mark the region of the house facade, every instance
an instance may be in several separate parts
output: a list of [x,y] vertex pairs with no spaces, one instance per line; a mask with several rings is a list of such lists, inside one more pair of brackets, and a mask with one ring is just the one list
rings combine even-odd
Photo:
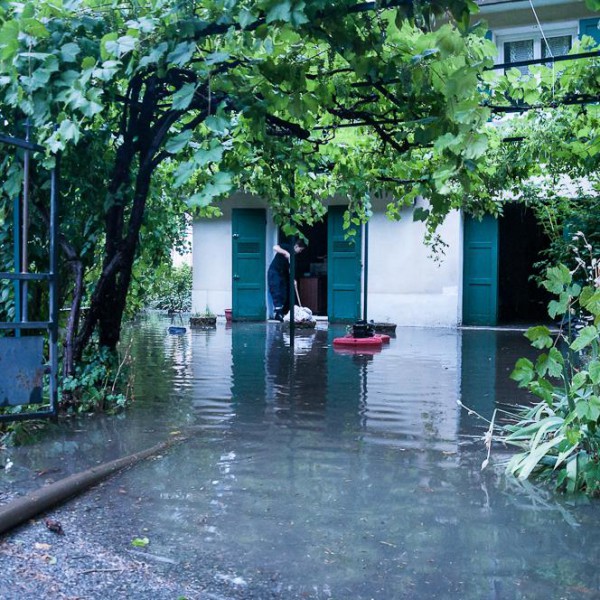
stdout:
[[[406,209],[406,217],[397,222],[390,221],[385,215],[385,201],[374,202],[374,213],[369,225],[368,248],[368,318],[380,321],[391,321],[402,325],[455,326],[459,320],[459,287],[461,252],[451,251],[441,263],[430,259],[431,250],[423,244],[424,225],[412,221],[411,209]],[[267,268],[274,255],[272,247],[279,242],[278,230],[263,200],[237,193],[223,204],[223,216],[217,219],[195,221],[193,233],[193,311],[198,312],[209,310],[221,315],[225,308],[232,308],[234,320],[265,320],[270,313],[266,276]],[[365,279],[365,235],[360,231],[353,240],[346,239],[343,224],[344,205],[332,201],[322,223],[306,233],[309,241],[308,247],[297,259],[297,273],[301,303],[317,314],[338,322],[352,322],[362,315]],[[461,214],[455,213],[448,217],[439,232],[452,249],[461,248]]]
[[[531,214],[519,205],[509,207],[501,219],[486,217],[480,222],[453,211],[438,231],[447,245],[442,260],[433,260],[431,249],[423,245],[424,225],[412,220],[412,206],[399,221],[390,221],[385,215],[386,199],[375,200],[367,237],[362,230],[353,241],[346,239],[342,225],[344,205],[332,199],[323,222],[304,232],[309,240],[308,248],[298,258],[297,271],[301,303],[333,322],[351,322],[362,316],[366,298],[369,319],[403,325],[454,327],[464,324],[483,325],[533,320],[544,314],[546,299],[529,280],[532,265],[545,241]],[[273,256],[273,247],[281,237],[264,200],[238,193],[222,203],[223,217],[196,220],[193,227],[193,276],[192,311],[220,313],[232,307],[234,320],[266,320],[271,313],[265,273]],[[577,37],[589,34],[599,42],[598,15],[587,10],[583,0],[535,0],[533,12],[529,0],[480,0],[481,15],[489,24],[491,38],[498,47],[498,63],[510,63],[566,54]],[[544,42],[538,19],[545,36]]]
[[[530,211],[515,203],[506,207],[503,216],[498,219],[487,217],[480,221],[465,217],[463,229],[463,255],[461,285],[462,297],[461,323],[471,325],[492,325],[522,321],[529,322],[547,319],[546,308],[549,296],[529,279],[533,272],[533,264],[548,243]],[[519,63],[518,69],[527,73],[526,62],[564,55],[569,52],[575,40],[587,34],[600,44],[599,14],[590,12],[582,0],[479,0],[481,14],[489,26],[488,36],[497,46],[497,64]]]

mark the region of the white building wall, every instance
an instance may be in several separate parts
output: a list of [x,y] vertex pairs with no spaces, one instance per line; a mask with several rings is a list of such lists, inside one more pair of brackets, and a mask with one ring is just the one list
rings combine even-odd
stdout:
[[431,250],[423,241],[426,233],[424,223],[412,221],[412,209],[406,209],[400,221],[390,221],[385,215],[385,202],[374,203],[374,213],[369,226],[368,316],[375,321],[390,321],[402,326],[456,327],[461,320],[462,242],[462,222],[460,213],[456,211],[450,214],[440,228],[439,233],[446,244],[445,253],[435,261]]
[[203,220],[194,222],[193,229],[193,274],[192,297],[192,312],[201,313],[207,309],[216,314],[224,314],[224,309],[231,307],[231,285],[232,277],[231,244],[231,209],[228,214],[218,219]]
[[[192,312],[199,313],[205,312],[207,308],[214,314],[223,315],[225,309],[232,308],[232,209],[237,208],[265,208],[265,203],[257,198],[240,193],[234,195],[229,199],[221,204],[223,215],[218,218],[196,220],[193,225],[193,272],[192,295]],[[266,261],[271,261],[271,255],[269,243],[267,238]],[[266,262],[265,267],[265,275],[268,266]]]
[[[462,244],[462,221],[459,212],[452,212],[438,231],[447,246],[441,260],[433,260],[431,248],[424,245],[425,228],[423,224],[412,220],[412,209],[406,209],[401,221],[390,221],[385,215],[385,201],[374,202],[374,214],[369,225],[368,319],[392,322],[402,326],[456,327],[461,321]],[[222,205],[223,217],[216,219],[204,219],[195,222],[193,228],[193,278],[192,311],[203,312],[208,308],[214,313],[221,314],[232,305],[232,208],[265,208],[265,203],[259,199],[241,194],[237,194]],[[277,230],[267,210],[265,274],[273,255],[272,248],[277,238]]]

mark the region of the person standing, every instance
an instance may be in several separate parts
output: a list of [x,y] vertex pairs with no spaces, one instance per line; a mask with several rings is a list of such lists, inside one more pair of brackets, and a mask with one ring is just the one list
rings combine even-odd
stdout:
[[[283,321],[284,316],[290,309],[289,291],[290,254],[292,251],[292,245],[285,243],[273,246],[275,256],[271,262],[268,271],[268,284],[270,293],[274,308],[274,318],[279,321]],[[301,240],[297,240],[293,246],[293,250],[297,255],[304,250],[307,245]]]

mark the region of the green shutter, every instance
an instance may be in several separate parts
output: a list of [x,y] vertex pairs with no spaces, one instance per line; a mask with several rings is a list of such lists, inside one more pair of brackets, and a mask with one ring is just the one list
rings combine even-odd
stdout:
[[498,297],[498,220],[490,216],[486,216],[480,221],[466,215],[464,225],[463,291],[463,325],[496,325],[497,321]]
[[355,237],[347,239],[343,225],[343,217],[346,207],[330,207],[328,214],[328,317],[331,322],[351,322],[359,319],[361,306],[361,268],[362,240],[360,228]]
[[579,34],[580,40],[583,35],[591,36],[595,40],[596,44],[600,44],[600,29],[598,28],[599,22],[599,18],[589,18],[580,20],[579,25]]
[[266,288],[265,243],[266,214],[263,209],[234,209],[232,215],[232,223],[233,237],[232,241],[233,275],[233,292],[232,315],[235,320],[266,320]]

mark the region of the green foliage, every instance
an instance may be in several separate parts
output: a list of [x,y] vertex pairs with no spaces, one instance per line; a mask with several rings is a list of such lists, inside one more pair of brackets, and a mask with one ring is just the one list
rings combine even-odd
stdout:
[[[0,424],[0,446],[15,446],[26,445],[35,442],[48,425],[47,421],[28,420],[8,422]],[[0,414],[19,414],[28,410],[38,410],[38,406],[27,407],[17,406],[18,407],[0,408]]]
[[189,317],[192,319],[201,319],[205,318],[212,319],[216,317],[215,313],[211,310],[209,306],[207,304],[204,311],[200,313],[194,313]]
[[88,348],[88,352],[81,364],[77,365],[76,371],[73,376],[63,378],[60,383],[59,390],[61,408],[67,413],[72,412],[116,411],[125,407],[128,401],[132,400],[131,359],[129,348],[122,355],[105,347],[94,345]]
[[[600,331],[600,291],[599,266],[583,235],[576,237],[592,257],[589,263],[581,259],[574,273],[563,264],[549,269],[543,286],[559,298],[550,303],[549,312],[552,317],[562,317],[562,325],[556,336],[546,327],[539,326],[528,329],[526,335],[536,349],[549,350],[539,355],[535,363],[525,358],[519,359],[511,377],[542,400],[521,412],[516,423],[505,426],[502,438],[504,442],[517,446],[524,451],[511,458],[507,471],[523,480],[534,474],[554,481],[557,487],[568,492],[582,491],[591,495],[600,495]],[[579,274],[581,284],[574,281],[575,272]]]
[[[63,153],[64,196],[63,211],[65,264],[61,281],[74,281],[73,308],[90,303],[81,328],[76,318],[66,333],[78,359],[95,328],[103,345],[116,346],[123,317],[146,305],[150,279],[168,262],[167,254],[184,229],[184,210],[211,216],[219,212],[212,204],[237,189],[267,198],[277,222],[289,233],[320,218],[326,210],[325,200],[335,194],[350,199],[349,232],[370,215],[370,205],[363,201],[373,188],[396,194],[398,205],[409,205],[419,193],[432,199],[426,222],[431,230],[441,222],[484,159],[491,135],[482,129],[490,113],[481,103],[480,76],[492,62],[494,47],[479,28],[468,27],[469,13],[477,7],[469,0],[442,0],[390,8],[341,0],[334,7],[320,0],[203,1],[194,3],[140,1],[129,5],[99,5],[82,0],[65,3],[43,0],[33,3],[3,5],[0,14],[0,100],[3,122],[15,126],[26,118],[33,124],[33,138],[46,149],[37,164],[52,166],[59,151]],[[3,163],[2,195],[9,200],[19,191],[22,157]],[[434,27],[438,15],[448,18],[442,27]],[[47,184],[39,175],[38,192]],[[417,182],[407,191],[405,181]]]
[[[595,248],[600,248],[597,242],[600,229],[598,204],[600,148],[600,110],[593,100],[598,93],[600,85],[599,73],[600,58],[593,57],[558,63],[554,66],[534,65],[525,75],[515,68],[504,74],[500,70],[483,73],[483,85],[488,96],[485,102],[493,111],[495,118],[485,127],[496,131],[488,133],[488,147],[485,153],[486,161],[479,161],[470,177],[470,188],[461,205],[467,212],[479,216],[485,213],[500,215],[506,202],[520,201],[532,207],[550,242],[550,247],[538,264],[539,281],[548,267],[561,262],[573,270],[576,265],[570,248],[572,235],[581,230]],[[574,41],[571,53],[578,53],[596,49],[592,38]],[[510,119],[502,118],[504,109],[513,111]]]
[[153,281],[148,300],[150,305],[154,308],[162,310],[183,312],[191,310],[192,272],[192,268],[186,264],[179,267],[173,267],[169,265],[161,266]]
[[[99,8],[79,0],[63,5],[47,1],[11,6],[1,16],[0,38],[3,105],[17,117],[27,114],[34,123],[36,139],[53,152],[70,149],[84,136],[102,131],[116,134],[127,105],[122,100],[136,80],[161,82],[163,115],[180,113],[157,146],[177,161],[176,188],[194,182],[188,197],[191,207],[203,207],[238,187],[273,199],[273,208],[283,222],[287,213],[315,215],[322,200],[333,192],[360,197],[375,183],[391,189],[402,199],[408,190],[395,180],[420,180],[417,192],[438,197],[433,213],[447,211],[451,203],[442,201],[454,184],[468,181],[468,165],[474,164],[486,153],[488,133],[480,130],[490,112],[479,104],[478,75],[492,63],[493,45],[478,32],[464,27],[474,3],[461,0],[420,3],[417,11],[406,7],[357,11],[350,0],[339,1],[334,10],[320,0],[293,2],[289,0],[221,3],[207,0],[197,4],[193,16],[187,6],[173,1],[136,3],[135,7]],[[351,136],[339,135],[337,126],[362,121]],[[435,15],[452,14],[454,21],[434,30]],[[289,174],[297,170],[294,195]],[[381,89],[373,96],[373,86]]]
[[138,256],[133,266],[133,275],[127,298],[126,316],[130,318],[159,299],[158,289],[171,286],[171,291],[166,295],[176,302],[176,295],[180,296],[179,304],[185,303],[186,276],[189,280],[189,290],[191,295],[191,268],[187,274],[185,270],[173,270],[171,252],[175,250],[182,254],[190,252],[189,241],[190,217],[184,197],[171,192],[171,178],[174,165],[166,164],[156,174],[148,204],[145,221],[140,232],[140,244]]
[[[600,196],[592,188],[585,191],[578,189],[575,193],[575,197],[555,196],[546,199],[536,198],[532,203],[537,217],[550,241],[549,246],[538,265],[541,269],[551,263],[564,262],[572,271],[576,269],[582,257],[572,250],[578,247],[574,244],[581,235],[585,236],[591,250],[595,255],[591,258],[600,259],[600,203]],[[597,183],[592,175],[587,182],[597,188]],[[588,250],[585,255],[590,255]],[[585,257],[589,261],[590,257]]]

